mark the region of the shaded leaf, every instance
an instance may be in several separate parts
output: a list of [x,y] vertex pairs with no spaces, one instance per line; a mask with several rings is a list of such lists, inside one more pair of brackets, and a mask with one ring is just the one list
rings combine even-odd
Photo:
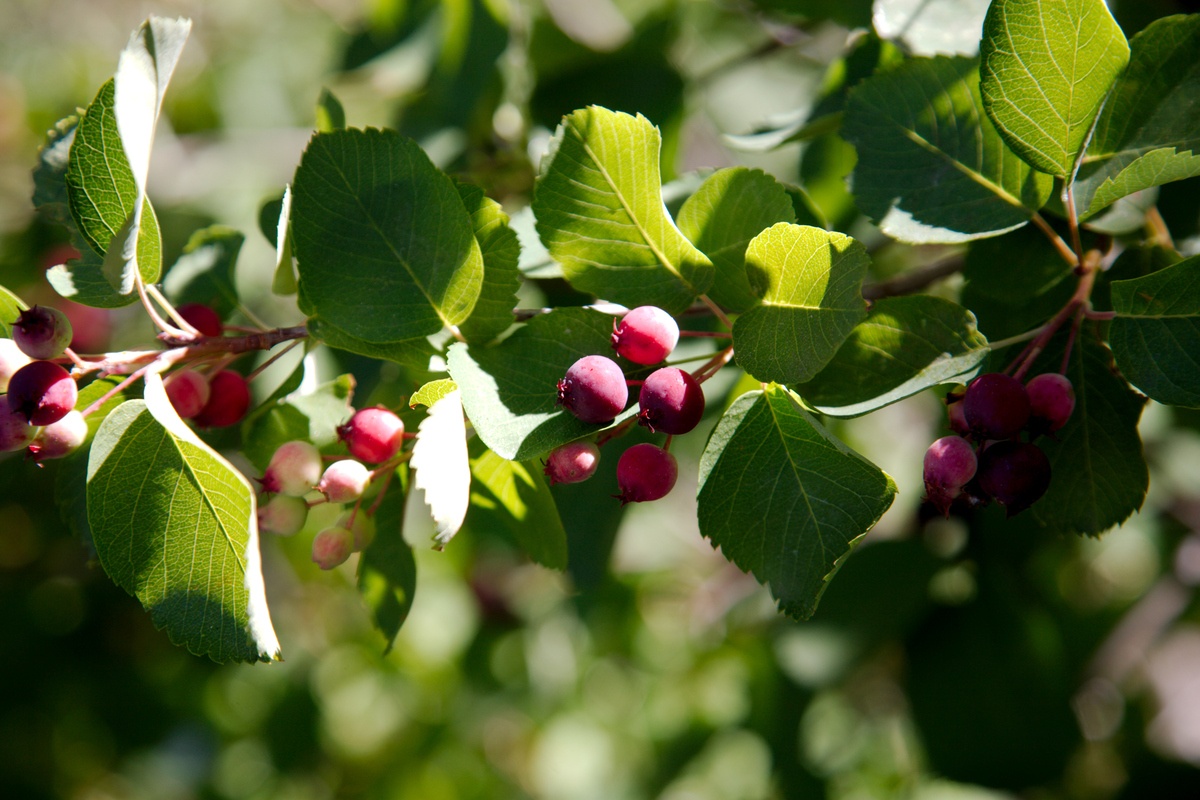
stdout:
[[567,536],[540,464],[535,461],[518,462],[505,460],[490,450],[479,448],[481,452],[471,460],[471,472],[474,478],[471,500],[472,514],[484,512],[489,523],[498,522],[505,527],[533,561],[551,569],[565,570],[567,566]]
[[310,337],[331,347],[369,357],[393,361],[403,365],[421,370],[429,370],[430,359],[436,351],[427,339],[421,338],[397,342],[388,342],[378,343],[353,336],[329,323],[319,319],[309,319],[308,326]]
[[1021,334],[1045,322],[1066,303],[1074,292],[1075,282],[1072,271],[1041,231],[1029,226],[999,237],[977,240],[970,243],[964,262],[963,276],[967,280],[959,301],[976,315],[980,331],[993,340]]
[[316,129],[320,132],[330,132],[345,129],[346,125],[344,109],[339,99],[326,87],[321,90],[316,106]]
[[238,306],[235,272],[238,257],[245,238],[240,232],[226,226],[216,225],[193,232],[181,256],[168,271],[163,281],[163,288],[169,299],[177,306],[189,303],[199,303],[213,308],[223,320]]
[[401,466],[396,472],[384,498],[374,516],[376,532],[371,544],[363,551],[358,563],[357,586],[363,601],[371,614],[373,623],[386,640],[385,653],[390,651],[395,638],[411,610],[416,588],[416,567],[412,550],[403,538],[402,528],[409,489],[407,466]]
[[299,439],[309,441],[319,448],[329,447],[338,441],[337,427],[348,420],[354,413],[352,402],[356,382],[352,375],[343,375],[313,388],[305,394],[295,393],[304,368],[302,364],[274,394],[261,404],[242,425],[243,435],[242,453],[260,470],[265,469],[276,449],[285,442]]
[[520,246],[516,233],[510,228],[508,217],[497,202],[485,196],[481,188],[468,184],[456,183],[458,190],[469,215],[483,256],[484,272],[480,296],[470,316],[458,328],[469,343],[486,343],[505,331],[515,321],[513,311],[517,304],[516,293],[523,281],[519,270]]

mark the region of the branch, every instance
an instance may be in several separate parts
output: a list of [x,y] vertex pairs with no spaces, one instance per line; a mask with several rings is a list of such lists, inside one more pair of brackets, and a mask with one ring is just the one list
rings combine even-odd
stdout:
[[954,255],[914,269],[883,281],[863,285],[862,296],[867,300],[871,301],[883,298],[911,294],[963,269],[964,262],[961,255]]

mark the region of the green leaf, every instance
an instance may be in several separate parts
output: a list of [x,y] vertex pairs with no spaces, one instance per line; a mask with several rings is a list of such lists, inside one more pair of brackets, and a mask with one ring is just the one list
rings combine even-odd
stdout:
[[88,520],[100,562],[111,578],[146,607],[157,627],[165,629],[173,642],[219,662],[279,659],[279,646],[269,618],[261,570],[254,491],[243,475],[201,441],[172,411],[157,375],[146,376],[147,401],[127,401],[108,416],[98,429],[89,458],[87,478]]
[[471,459],[471,471],[474,478],[468,526],[475,515],[485,515],[489,527],[497,522],[507,529],[532,560],[551,569],[565,570],[567,566],[567,537],[553,497],[543,475],[541,465],[534,461],[517,462],[504,459],[490,450],[480,447],[480,452]]
[[910,243],[951,243],[991,236],[1022,226],[1047,199],[1053,188],[1052,179],[1033,170],[1007,146],[983,111],[977,63],[974,59],[940,57],[932,59],[916,59],[866,80],[850,93],[842,133],[858,150],[858,161],[851,181],[857,205],[891,237]]
[[349,352],[374,358],[389,360],[410,367],[422,370],[428,370],[431,356],[435,354],[435,349],[426,338],[422,338],[404,341],[379,343],[350,335],[322,319],[310,319],[308,323],[309,334],[313,340],[322,342],[331,347]]
[[1161,403],[1200,408],[1200,256],[1194,256],[1150,275],[1132,280],[1116,281],[1111,284],[1113,308],[1117,315],[1110,327],[1109,342],[1121,371],[1127,380],[1146,395]]
[[458,191],[469,214],[483,256],[484,272],[481,294],[470,317],[458,327],[468,342],[484,344],[508,329],[515,321],[513,311],[517,304],[516,294],[523,280],[518,265],[520,257],[520,244],[516,234],[509,225],[509,218],[498,203],[484,195],[482,189],[465,183],[456,183]]
[[1075,284],[1072,271],[1041,231],[1029,226],[999,237],[977,240],[970,243],[964,261],[963,275],[967,281],[959,300],[976,315],[980,330],[992,341],[1024,333],[1043,323],[1061,309],[1074,292]]
[[393,131],[351,129],[314,135],[304,153],[293,182],[292,233],[304,308],[349,336],[376,345],[422,338],[467,320],[479,296],[484,266],[470,218],[451,179],[436,168],[416,143]]
[[278,202],[278,210],[274,227],[274,238],[276,249],[276,264],[272,280],[272,293],[285,296],[296,294],[298,287],[290,225],[292,197],[291,186],[289,184]]
[[5,287],[0,286],[0,334],[5,338],[12,338],[12,325],[17,319],[22,311],[28,308],[22,299]]
[[942,54],[976,55],[979,47],[979,34],[990,0],[874,0],[872,20],[877,34],[884,39],[900,39],[916,55],[931,56]]
[[319,132],[326,133],[346,128],[345,114],[343,106],[336,96],[327,88],[322,88],[316,106],[316,128]]
[[600,430],[600,426],[584,423],[557,405],[557,384],[571,364],[585,355],[611,352],[612,316],[583,308],[560,308],[530,320],[498,345],[486,348],[455,343],[448,351],[448,370],[461,390],[464,410],[482,441],[503,458],[522,461],[539,457],[558,446]]
[[767,585],[783,611],[797,618],[811,617],[830,578],[861,537],[871,529],[891,503],[897,488],[889,476],[834,438],[781,387],[772,386],[765,390],[747,393],[734,402],[712,432],[700,463],[698,502],[699,529],[726,557]]
[[[1137,426],[1145,401],[1112,372],[1112,353],[1089,336],[1079,336],[1067,374],[1072,382],[1077,398],[1075,411],[1065,427],[1056,432],[1054,439],[1042,439],[1038,441],[1051,463],[1052,477],[1047,493],[1031,507],[1038,521],[1057,533],[1074,533],[1096,536],[1122,522],[1142,505],[1150,479]],[[1046,354],[1056,363],[1060,355]]]
[[238,305],[235,275],[236,263],[245,238],[240,232],[226,226],[215,225],[194,232],[185,246],[183,253],[168,271],[163,281],[163,288],[168,298],[175,304],[199,303],[212,307],[224,320]]
[[682,206],[678,216],[679,230],[710,258],[716,270],[712,286],[708,293],[710,299],[729,312],[742,313],[758,304],[759,298],[750,285],[746,270],[745,254],[748,243],[765,229],[779,222],[793,223],[797,220],[790,197],[784,186],[762,171],[738,167],[719,170],[707,178]]
[[[290,379],[270,398],[257,408],[243,424],[243,453],[258,469],[265,469],[276,449],[285,442],[298,439],[310,441],[319,448],[329,447],[338,441],[337,427],[348,420],[355,411],[352,404],[355,382],[353,375],[345,374],[318,386],[304,394],[294,393],[295,381]],[[286,391],[290,385],[294,391]]]
[[543,162],[532,205],[539,235],[552,256],[561,263],[566,278],[575,288],[630,307],[654,304],[672,313],[682,312],[713,283],[713,264],[682,235],[663,206],[660,163],[660,133],[648,120],[594,106],[569,114],[560,125]]
[[403,538],[402,529],[408,492],[408,479],[407,468],[402,466],[396,472],[384,498],[375,515],[376,534],[370,545],[362,552],[358,567],[357,584],[361,597],[371,614],[373,623],[386,639],[385,654],[389,651],[412,606],[416,585],[416,567],[412,551]]
[[779,223],[762,232],[748,246],[745,258],[751,285],[762,294],[762,304],[739,317],[733,327],[736,363],[760,381],[796,384],[810,380],[828,363],[856,325],[866,317],[866,304],[861,295],[861,285],[871,261],[862,245],[848,236],[815,228]]
[[1171,16],[1153,22],[1132,39],[1129,67],[1117,82],[1099,118],[1076,182],[1077,203],[1084,216],[1091,216],[1117,199],[1140,190],[1200,174],[1200,15]]
[[985,18],[981,48],[981,90],[986,111],[1011,148],[1037,169],[1064,179],[1072,175],[1103,102],[1129,59],[1129,45],[1104,0],[994,0]]
[[986,338],[978,332],[974,315],[958,304],[935,296],[911,295],[877,300],[865,321],[859,324],[826,367],[810,382],[794,387],[807,403],[822,413],[836,417],[850,417],[862,415],[942,383],[967,381],[990,352]]
[[432,381],[421,386],[409,399],[409,404],[413,409],[418,405],[424,405],[431,408],[436,402],[457,389],[457,385],[452,379],[444,378]]
[[70,157],[70,150],[76,134],[79,118],[73,115],[60,120],[47,133],[46,139],[39,151],[38,163],[33,172],[34,188],[32,199],[34,206],[53,220],[68,228],[73,242],[82,241],[71,215],[65,179]]

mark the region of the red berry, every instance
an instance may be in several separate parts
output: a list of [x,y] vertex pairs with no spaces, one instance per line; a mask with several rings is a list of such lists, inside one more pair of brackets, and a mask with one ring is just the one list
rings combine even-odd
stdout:
[[1072,415],[1076,400],[1073,386],[1068,378],[1058,373],[1045,373],[1036,376],[1027,383],[1025,388],[1030,401],[1030,415],[1029,428],[1036,433],[1049,433],[1061,429]]
[[312,490],[321,477],[322,465],[320,453],[316,447],[307,441],[295,440],[280,445],[273,454],[261,482],[264,492],[300,497]]
[[190,303],[179,306],[176,310],[178,314],[204,336],[209,337],[220,337],[223,332],[223,323],[217,312],[207,305],[196,303]]
[[404,423],[394,412],[382,407],[375,407],[360,410],[346,423],[337,429],[339,438],[346,444],[350,454],[359,460],[367,463],[376,464],[390,460],[398,453],[403,443],[404,433]]
[[973,434],[982,439],[1008,439],[1020,432],[1029,419],[1030,408],[1029,399],[1022,384],[1012,377],[999,373],[986,373],[975,379],[968,387],[963,400],[965,418]]
[[675,457],[666,450],[648,443],[641,443],[632,446],[621,455],[617,467],[617,480],[621,493],[618,497],[625,504],[631,502],[645,502],[657,500],[667,495],[674,486],[678,476],[678,467]]
[[13,340],[0,338],[0,393],[6,392],[11,377],[21,368],[28,364],[31,360],[26,354],[22,352]]
[[325,495],[327,501],[335,503],[345,503],[354,501],[362,496],[371,479],[371,471],[360,462],[352,459],[346,459],[334,462],[325,469],[316,488]]
[[7,402],[0,401],[0,452],[9,452],[24,449],[32,442],[38,432],[38,428],[30,425],[22,414],[10,408]]
[[590,355],[579,359],[569,367],[564,377],[557,383],[558,403],[583,422],[597,424],[610,422],[623,410],[628,400],[628,387],[624,374],[615,361],[604,356]]
[[977,467],[977,459],[972,445],[960,436],[947,436],[939,439],[930,445],[924,456],[923,475],[926,491],[926,499],[934,505],[943,515],[948,516],[950,504],[964,486],[974,477]]
[[53,307],[35,305],[21,313],[13,325],[12,331],[13,339],[19,348],[27,355],[35,359],[52,359],[61,355],[72,340],[73,332],[71,323],[64,313]]
[[312,559],[322,570],[330,570],[345,562],[352,553],[354,542],[354,536],[351,531],[344,527],[330,527],[319,532],[314,538],[312,546]]
[[1051,476],[1051,469],[1048,459],[1040,448],[1033,444],[1014,441],[1001,441],[988,446],[980,457],[977,477],[980,488],[997,502],[1005,507],[1009,517],[1027,508],[1043,496],[1048,488]]
[[640,306],[629,311],[619,322],[615,322],[611,343],[617,354],[637,364],[646,365],[658,364],[667,358],[674,349],[679,340],[679,328],[674,318],[660,308],[653,306]]
[[590,441],[575,441],[559,447],[552,451],[547,458],[544,471],[551,484],[573,484],[587,480],[595,473],[600,459],[600,451],[596,444]]
[[10,380],[7,397],[9,407],[23,416],[31,425],[39,426],[49,425],[61,419],[74,408],[78,396],[76,382],[64,368],[50,361],[33,361],[16,372]]
[[64,457],[77,449],[86,441],[88,433],[87,422],[79,411],[73,410],[58,421],[42,428],[27,449],[36,461],[40,461]]
[[700,384],[688,373],[674,366],[656,370],[644,381],[639,394],[639,423],[651,431],[675,435],[685,434],[694,429],[703,415],[705,408],[705,399]]
[[251,394],[245,378],[235,371],[223,370],[212,376],[209,382],[210,396],[208,401],[194,419],[197,425],[208,428],[231,426],[241,421],[245,416],[251,404]]
[[173,373],[165,380],[164,385],[169,400],[181,418],[186,419],[194,418],[203,410],[211,395],[209,382],[195,370],[185,369]]

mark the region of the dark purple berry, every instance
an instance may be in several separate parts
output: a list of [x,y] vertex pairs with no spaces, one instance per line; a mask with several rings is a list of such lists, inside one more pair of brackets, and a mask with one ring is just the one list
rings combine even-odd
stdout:
[[618,496],[622,503],[654,501],[666,496],[675,485],[678,475],[678,467],[675,457],[666,450],[648,443],[641,443],[632,446],[623,453],[618,462],[617,469],[617,479],[621,494]]
[[624,374],[615,361],[604,356],[592,355],[581,358],[572,364],[557,385],[558,403],[584,423],[606,423],[614,419],[624,408],[628,400],[628,388]]
[[1045,373],[1036,376],[1026,384],[1026,391],[1030,405],[1030,415],[1029,426],[1031,431],[1037,433],[1049,433],[1061,429],[1072,415],[1075,405],[1075,394],[1071,381],[1059,373]]
[[617,354],[637,364],[652,365],[660,363],[668,357],[678,343],[679,335],[678,323],[667,312],[655,306],[640,306],[629,311],[619,322],[615,322],[611,343]]
[[1051,476],[1050,463],[1042,450],[1034,444],[1012,441],[1001,441],[988,446],[980,457],[977,475],[979,488],[999,504],[1004,505],[1009,517],[1022,511],[1041,498],[1048,488]]
[[227,427],[238,423],[244,418],[251,404],[251,396],[248,384],[243,376],[231,370],[224,370],[219,372],[209,380],[210,396],[206,404],[194,418],[195,424],[206,428]]
[[945,436],[932,443],[925,453],[923,474],[926,491],[926,499],[934,505],[944,516],[948,516],[951,503],[961,490],[976,474],[977,460],[973,446],[961,436]]
[[587,480],[595,473],[600,459],[600,451],[596,444],[590,441],[575,441],[559,447],[552,451],[547,458],[544,471],[551,484],[573,484]]
[[694,429],[703,415],[705,408],[705,400],[700,384],[688,373],[676,367],[667,367],[656,370],[644,381],[639,394],[639,423],[651,431],[675,435],[685,434]]
[[61,355],[72,340],[73,334],[72,324],[63,312],[53,307],[36,305],[22,312],[14,323],[12,331],[13,339],[22,352],[34,359],[52,359]]
[[32,361],[16,372],[10,380],[7,397],[9,407],[26,419],[31,426],[43,426],[52,424],[63,418],[74,408],[78,396],[76,382],[64,368],[52,361]]
[[223,332],[223,323],[217,312],[209,306],[198,303],[190,303],[179,306],[176,310],[179,315],[200,333],[207,337],[220,337]]
[[403,443],[405,427],[402,419],[389,409],[381,407],[372,407],[357,411],[348,422],[338,427],[337,432],[339,437],[346,445],[351,455],[363,462],[377,464],[388,461],[398,453]]
[[1029,419],[1030,405],[1024,386],[1016,379],[1000,373],[986,373],[975,379],[968,387],[962,402],[965,418],[972,433],[980,439],[1007,439],[1013,437],[1023,429]]

